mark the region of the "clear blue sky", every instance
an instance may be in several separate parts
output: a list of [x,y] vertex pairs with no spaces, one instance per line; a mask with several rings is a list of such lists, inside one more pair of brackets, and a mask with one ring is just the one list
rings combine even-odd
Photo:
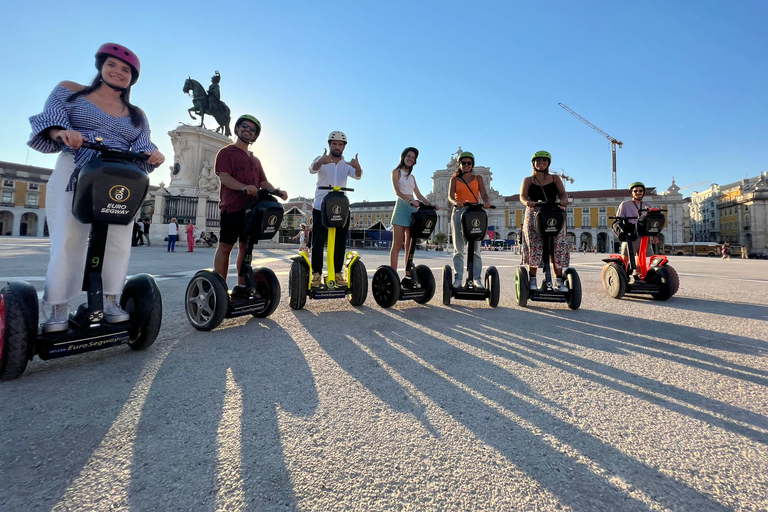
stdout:
[[[193,123],[186,112],[192,101],[180,90],[188,75],[208,86],[215,69],[220,71],[222,97],[235,116],[251,112],[261,120],[264,132],[251,149],[261,158],[269,179],[292,195],[312,196],[315,182],[306,169],[313,158],[324,151],[328,132],[342,129],[350,140],[344,156],[358,154],[365,173],[351,200],[393,200],[390,173],[404,147],[414,145],[422,152],[414,173],[423,192],[431,191],[431,174],[445,165],[458,146],[475,154],[478,164],[491,167],[494,188],[506,196],[517,193],[534,151],[544,148],[553,154],[552,168],[563,169],[576,180],[569,190],[611,188],[610,144],[607,140],[557,105],[561,101],[625,145],[618,152],[618,187],[639,179],[665,190],[673,175],[680,186],[706,181],[724,184],[768,170],[768,130],[766,122],[768,3],[763,0],[710,0],[610,2],[573,0],[473,2],[433,1],[347,2],[290,1],[274,2],[59,2],[5,3],[0,43],[3,74],[0,160],[52,168],[56,158],[27,149],[30,116],[39,112],[52,88],[63,79],[88,84],[95,74],[93,54],[101,42],[114,41],[128,46],[141,58],[142,74],[132,93],[132,101],[147,112],[155,142],[172,164],[173,152],[167,132],[182,122]],[[153,173],[152,183],[170,182],[167,164]],[[708,186],[685,189],[685,195]]]

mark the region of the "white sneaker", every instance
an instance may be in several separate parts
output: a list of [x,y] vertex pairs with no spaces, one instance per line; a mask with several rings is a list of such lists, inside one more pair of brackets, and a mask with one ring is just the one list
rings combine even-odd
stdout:
[[480,278],[476,278],[475,280],[474,278],[473,284],[476,289],[480,289],[484,288],[483,284]]
[[128,321],[130,319],[130,315],[117,304],[115,295],[106,295],[105,297],[104,318],[107,323],[116,323]]
[[557,291],[562,292],[567,292],[569,291],[568,287],[564,284],[564,279],[562,278],[556,278],[556,283]]
[[69,306],[68,302],[63,304],[52,305],[52,312],[46,321],[43,325],[42,329],[44,333],[59,332],[66,331],[68,328],[69,314]]
[[537,285],[537,281],[535,276],[531,277],[530,276],[529,285],[529,290],[536,291],[538,290]]

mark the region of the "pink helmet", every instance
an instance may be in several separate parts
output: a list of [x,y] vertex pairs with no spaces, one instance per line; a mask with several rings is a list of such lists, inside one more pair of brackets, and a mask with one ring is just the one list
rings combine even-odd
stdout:
[[132,77],[131,86],[135,84],[138,79],[140,72],[140,63],[138,57],[130,50],[124,46],[113,43],[104,43],[97,51],[95,56],[97,59],[101,56],[113,56],[125,62],[131,66],[134,72]]

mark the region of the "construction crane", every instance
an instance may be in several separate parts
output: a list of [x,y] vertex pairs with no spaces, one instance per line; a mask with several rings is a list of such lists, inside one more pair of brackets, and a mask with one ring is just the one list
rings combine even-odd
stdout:
[[617,145],[620,149],[624,143],[610,136],[564,104],[559,102],[558,105],[608,139],[611,145],[612,163],[612,189],[617,189],[616,153],[616,147]]

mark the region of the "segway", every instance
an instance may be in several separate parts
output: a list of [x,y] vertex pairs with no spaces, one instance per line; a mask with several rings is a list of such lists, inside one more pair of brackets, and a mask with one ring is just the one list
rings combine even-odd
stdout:
[[304,307],[308,298],[317,300],[342,298],[346,296],[353,306],[361,306],[365,301],[368,290],[367,271],[357,252],[351,250],[346,253],[342,271],[349,285],[340,287],[335,281],[336,270],[334,265],[335,239],[336,229],[349,226],[349,200],[343,192],[355,189],[341,187],[319,186],[319,190],[331,190],[323,199],[321,206],[321,216],[323,225],[328,229],[326,261],[329,275],[319,287],[311,287],[311,278],[312,272],[310,255],[302,252],[293,257],[289,273],[289,304],[292,309],[298,310]]
[[81,304],[75,313],[70,315],[67,331],[45,332],[38,325],[39,314],[37,292],[28,282],[11,282],[0,291],[0,380],[9,380],[19,377],[25,370],[28,362],[36,355],[45,360],[107,348],[125,343],[132,349],[144,350],[156,340],[162,321],[162,298],[154,278],[147,274],[138,274],[128,279],[123,288],[120,305],[130,316],[129,320],[116,323],[107,323],[104,319],[102,272],[109,225],[129,225],[141,207],[149,185],[148,175],[138,162],[148,160],[147,154],[109,148],[98,139],[96,143],[83,142],[83,148],[99,151],[100,155],[93,159],[80,170],[73,199],[72,212],[78,221],[91,226],[82,291],[87,292],[87,303]]
[[279,304],[281,296],[280,284],[274,272],[266,267],[252,268],[252,250],[259,240],[268,240],[273,238],[278,231],[282,221],[284,209],[275,197],[281,195],[279,190],[260,189],[253,201],[248,204],[245,214],[245,253],[237,275],[243,278],[246,284],[234,286],[230,292],[225,279],[218,272],[208,269],[198,271],[187,286],[185,297],[185,307],[188,320],[198,330],[205,331],[214,330],[224,319],[248,315],[264,319],[273,313]]
[[[601,277],[604,288],[611,297],[618,299],[627,294],[650,294],[654,300],[666,301],[679,290],[679,277],[675,269],[670,265],[666,256],[660,255],[647,256],[649,240],[661,233],[666,220],[662,210],[655,208],[639,210],[648,213],[643,217],[609,217],[616,220],[612,226],[614,233],[620,241],[627,243],[628,255],[613,254],[602,260],[607,263],[603,268]],[[641,236],[639,253],[635,256],[632,242]],[[638,219],[637,228],[629,221],[633,219]]]
[[[543,281],[540,288],[536,290],[529,290],[529,273],[527,267],[523,266],[518,267],[515,277],[515,289],[516,299],[519,306],[526,307],[528,300],[557,303],[565,302],[568,307],[573,310],[580,308],[582,297],[582,289],[579,276],[575,269],[569,267],[563,269],[562,279],[568,291],[559,291],[554,282],[550,260],[550,256],[554,248],[554,242],[556,237],[564,227],[565,219],[564,212],[557,203],[539,202],[535,205],[537,210],[535,228],[543,246]],[[524,256],[521,250],[521,263]]]
[[406,278],[401,282],[396,271],[390,265],[381,265],[373,275],[371,286],[373,296],[378,305],[386,309],[392,306],[399,300],[412,300],[421,304],[429,302],[434,295],[436,286],[434,277],[430,268],[425,265],[414,265],[413,260],[416,245],[419,239],[429,239],[435,227],[437,218],[434,206],[424,204],[420,202],[418,210],[411,215],[411,223],[409,228],[411,243],[406,269],[410,276]]
[[[474,286],[473,264],[475,256],[474,244],[480,241],[485,236],[487,228],[487,216],[482,203],[463,203],[467,206],[461,217],[461,226],[464,239],[467,243],[467,277],[464,285],[457,288],[453,287],[453,271],[450,265],[443,266],[443,304],[449,306],[452,298],[463,300],[486,300],[491,307],[497,307],[500,299],[500,284],[498,270],[493,266],[487,267],[484,278],[485,288],[478,288]],[[492,204],[489,208],[495,208]]]

